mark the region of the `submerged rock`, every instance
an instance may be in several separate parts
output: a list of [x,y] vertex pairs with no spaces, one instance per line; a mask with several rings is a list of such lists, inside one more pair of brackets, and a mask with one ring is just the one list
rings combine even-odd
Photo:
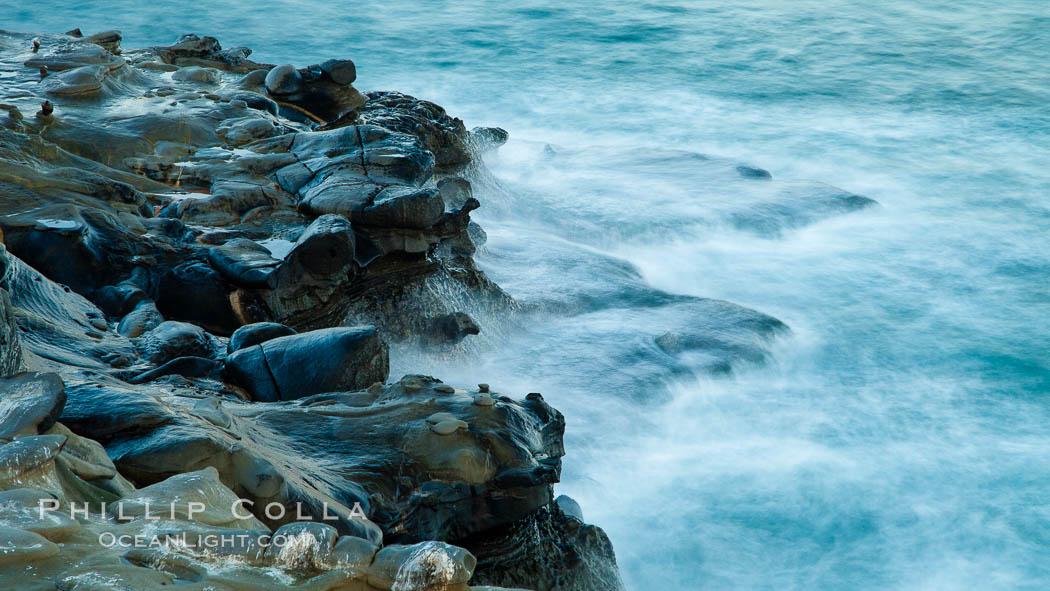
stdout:
[[762,180],[768,180],[772,179],[772,174],[763,169],[745,165],[740,165],[735,168],[740,175],[740,176],[746,178]]

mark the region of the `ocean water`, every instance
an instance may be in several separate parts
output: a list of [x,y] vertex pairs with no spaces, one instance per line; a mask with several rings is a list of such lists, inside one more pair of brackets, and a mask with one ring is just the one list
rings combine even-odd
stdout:
[[[362,89],[396,89],[436,101],[469,124],[504,126],[513,140],[487,161],[495,180],[477,185],[484,207],[475,214],[491,238],[477,260],[494,278],[536,312],[474,360],[412,359],[413,368],[465,385],[483,380],[508,393],[540,392],[568,416],[567,455],[560,492],[572,495],[614,542],[626,583],[632,590],[1041,590],[1050,588],[1050,83],[1050,7],[1044,1],[726,2],[395,2],[346,4],[302,1],[201,3],[120,1],[0,2],[3,28],[60,31],[120,28],[129,47],[169,42],[184,31],[217,35],[225,46],[250,45],[259,60],[306,65],[331,56],[355,59]],[[728,370],[710,355],[666,355],[652,341],[665,332],[723,335],[719,306],[692,306],[681,295],[726,300],[774,316],[791,327],[756,353],[746,346]],[[842,194],[864,195],[879,205],[854,210],[834,205]],[[742,178],[739,163],[770,171],[773,181]]]

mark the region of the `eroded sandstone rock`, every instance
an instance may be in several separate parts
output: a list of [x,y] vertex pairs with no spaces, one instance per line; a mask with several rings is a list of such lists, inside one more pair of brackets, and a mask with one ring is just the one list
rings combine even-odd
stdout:
[[236,351],[227,358],[225,376],[230,382],[244,387],[255,400],[268,402],[301,398],[312,394],[360,389],[373,383],[386,381],[389,365],[387,348],[372,326],[359,328],[331,328],[277,338]]
[[[514,310],[514,302],[478,270],[471,258],[483,234],[469,216],[480,204],[463,175],[479,143],[438,105],[397,93],[360,94],[352,60],[332,60],[302,68],[254,63],[246,47],[223,49],[215,38],[187,34],[170,45],[129,51],[117,32],[31,36],[0,30],[0,65],[9,73],[0,92],[0,237],[10,255],[0,248],[0,379],[26,369],[43,372],[0,380],[0,524],[23,569],[0,569],[0,587],[86,589],[106,586],[270,589],[347,587],[465,589],[475,565],[470,551],[445,543],[505,529],[550,507],[560,468],[564,419],[536,394],[520,401],[494,393],[459,389],[422,375],[387,384],[387,343],[456,342],[480,329],[476,310]],[[246,539],[220,552],[197,548],[103,548],[96,541],[100,532],[288,533],[298,544],[280,551]],[[123,508],[75,521],[61,516],[73,502],[120,502]],[[232,519],[224,502],[251,500],[250,517]],[[32,506],[57,501],[62,511],[33,519]],[[235,570],[214,568],[230,556],[244,563]],[[39,48],[27,61],[24,49],[35,37]],[[278,518],[263,512],[270,503],[284,510]],[[155,528],[147,515],[169,513]]]
[[58,374],[48,373],[29,373],[15,376],[11,378],[0,378],[0,440],[10,440],[18,436],[35,435],[48,430],[57,420],[63,409],[65,402],[64,384]]

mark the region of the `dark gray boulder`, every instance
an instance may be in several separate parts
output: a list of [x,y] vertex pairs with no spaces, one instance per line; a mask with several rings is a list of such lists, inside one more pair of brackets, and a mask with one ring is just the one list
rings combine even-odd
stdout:
[[234,312],[229,295],[234,287],[209,265],[199,262],[186,262],[169,269],[162,269],[156,281],[153,293],[157,308],[167,318],[176,318],[197,324],[217,334],[224,335],[229,334],[242,324]]
[[348,59],[331,59],[321,63],[320,68],[332,81],[338,84],[351,84],[356,80],[357,76],[356,67],[353,61]]
[[117,285],[104,286],[96,292],[94,300],[99,307],[111,317],[123,317],[133,310],[142,302],[148,299],[148,295],[135,284],[128,282],[122,282]]
[[336,215],[324,215],[315,220],[299,237],[281,268],[281,279],[286,281],[287,273],[297,274],[300,270],[315,275],[323,277],[345,270],[353,262],[355,245],[354,235],[350,223],[346,219]]
[[248,287],[267,288],[275,288],[276,282],[273,273],[280,263],[278,259],[273,258],[269,250],[255,242],[244,238],[235,238],[220,246],[212,247],[209,251],[209,263],[223,278],[235,284]]
[[385,188],[375,195],[371,204],[364,207],[351,219],[366,225],[421,229],[429,228],[440,220],[444,211],[444,204],[436,189],[408,187],[392,185]]
[[257,401],[291,400],[319,393],[345,391],[360,389],[387,378],[389,367],[387,347],[373,327],[338,327],[318,330],[274,339],[235,352],[227,358],[224,375],[228,381],[244,388]]

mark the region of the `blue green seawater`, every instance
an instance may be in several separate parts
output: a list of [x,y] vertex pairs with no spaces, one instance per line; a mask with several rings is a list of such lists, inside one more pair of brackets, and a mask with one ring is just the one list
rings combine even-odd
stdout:
[[[20,30],[121,29],[128,47],[166,43],[186,32],[217,35],[225,46],[249,45],[258,60],[306,65],[330,57],[351,57],[359,66],[359,89],[396,89],[436,101],[471,125],[499,125],[513,140],[488,161],[503,190],[479,195],[485,205],[475,215],[490,235],[479,264],[520,300],[560,310],[516,328],[475,360],[429,359],[422,368],[453,382],[487,381],[516,394],[537,390],[568,416],[567,453],[561,491],[580,501],[587,519],[609,532],[629,589],[643,590],[1044,590],[1050,588],[1050,84],[1050,6],[1044,1],[903,1],[569,2],[563,1],[229,2],[3,0],[0,27]],[[668,293],[724,299],[776,316],[792,328],[774,342],[766,362],[738,364],[729,375],[709,373],[704,358],[668,366],[652,337],[708,322],[676,307],[654,306],[636,286]],[[807,210],[807,197],[823,183],[875,199],[880,205],[838,216]],[[771,171],[773,182],[747,181],[715,162],[744,163]]]

